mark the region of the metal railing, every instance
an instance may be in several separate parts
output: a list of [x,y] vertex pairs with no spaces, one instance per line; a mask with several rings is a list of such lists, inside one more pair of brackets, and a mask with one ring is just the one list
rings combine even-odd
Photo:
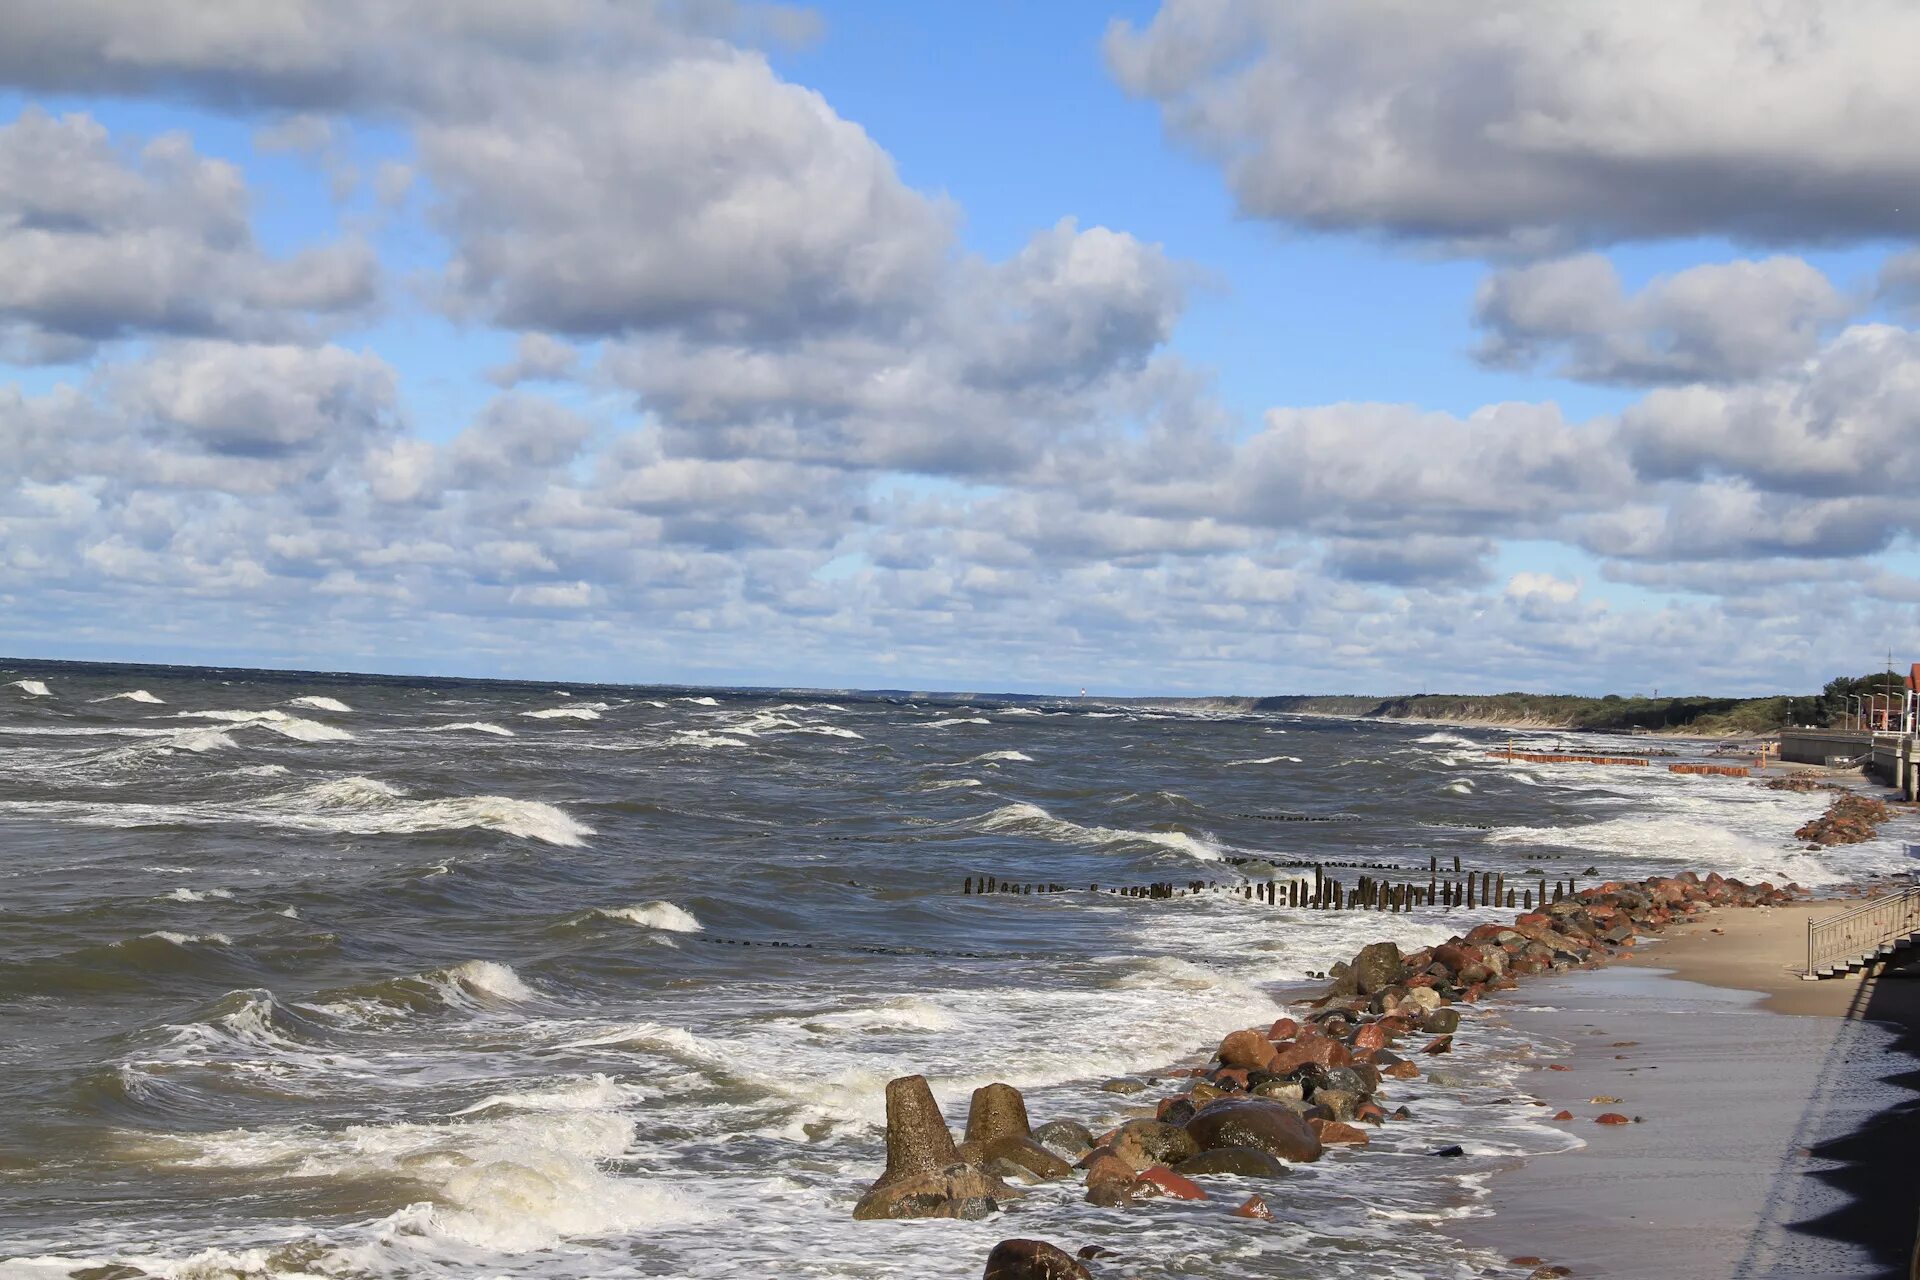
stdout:
[[1837,968],[1874,956],[1882,947],[1920,932],[1920,885],[1914,885],[1821,919],[1808,921],[1806,978],[1820,977],[1820,970]]

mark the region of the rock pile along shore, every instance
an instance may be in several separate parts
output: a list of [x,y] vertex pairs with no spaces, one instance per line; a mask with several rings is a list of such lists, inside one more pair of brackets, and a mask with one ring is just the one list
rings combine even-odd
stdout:
[[[1203,1180],[1215,1175],[1284,1178],[1290,1164],[1316,1161],[1331,1145],[1366,1146],[1370,1128],[1411,1119],[1404,1108],[1389,1111],[1388,1083],[1421,1076],[1414,1057],[1447,1054],[1462,1021],[1457,1004],[1473,1004],[1488,992],[1515,988],[1522,976],[1602,965],[1621,949],[1710,907],[1776,906],[1807,895],[1797,884],[1781,888],[1692,873],[1596,885],[1505,924],[1485,923],[1442,944],[1403,954],[1392,941],[1375,942],[1332,970],[1329,990],[1293,1017],[1227,1034],[1206,1066],[1161,1073],[1187,1082],[1182,1090],[1158,1101],[1155,1116],[1136,1118],[1098,1136],[1071,1119],[1032,1126],[1019,1091],[1001,1083],[974,1091],[964,1142],[956,1144],[923,1076],[896,1079],[887,1086],[887,1167],[854,1209],[854,1218],[984,1218],[1025,1193],[1019,1187],[1062,1180],[1080,1171],[1089,1203],[1118,1208],[1157,1198],[1209,1199]],[[1074,1257],[1045,1242],[1015,1239],[996,1247],[987,1267],[988,1280],[1053,1280],[1091,1275],[1082,1262],[1103,1252],[1092,1246]],[[1238,1217],[1271,1217],[1257,1194],[1232,1210]]]

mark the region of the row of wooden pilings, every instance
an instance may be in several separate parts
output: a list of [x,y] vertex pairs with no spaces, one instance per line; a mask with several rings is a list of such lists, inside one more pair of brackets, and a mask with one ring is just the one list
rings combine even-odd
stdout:
[[[1169,881],[1106,887],[1106,894],[1130,898],[1164,899],[1225,892],[1273,906],[1323,910],[1366,910],[1404,912],[1425,907],[1474,909],[1483,906],[1529,910],[1565,899],[1578,890],[1575,877],[1559,880],[1537,879],[1538,888],[1509,886],[1503,872],[1460,873],[1458,858],[1454,862],[1454,875],[1443,879],[1436,857],[1430,861],[1427,885],[1363,875],[1351,886],[1326,874],[1323,867],[1316,864],[1310,885],[1305,877],[1230,884],[1209,880]],[[1067,892],[1072,887],[1056,883],[1015,882],[988,875],[964,879],[962,895],[1029,895]],[[1098,883],[1088,884],[1088,893],[1104,892]]]

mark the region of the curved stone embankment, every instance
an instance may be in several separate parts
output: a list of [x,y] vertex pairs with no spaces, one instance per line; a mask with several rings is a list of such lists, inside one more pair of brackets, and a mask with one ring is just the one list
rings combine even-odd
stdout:
[[[1412,1121],[1404,1108],[1390,1110],[1389,1082],[1419,1078],[1417,1059],[1448,1053],[1462,1022],[1457,1004],[1476,1002],[1489,992],[1512,989],[1527,975],[1598,966],[1637,940],[1708,908],[1780,905],[1806,894],[1796,885],[1777,887],[1693,874],[1597,885],[1505,924],[1482,924],[1437,946],[1403,954],[1390,940],[1371,944],[1332,971],[1331,988],[1292,1017],[1226,1035],[1207,1065],[1161,1074],[1186,1081],[1182,1089],[1158,1101],[1155,1116],[1133,1119],[1099,1136],[1069,1119],[1032,1127],[1019,1091],[1001,1083],[974,1091],[964,1141],[956,1144],[923,1076],[902,1077],[887,1086],[887,1168],[856,1205],[854,1218],[984,1218],[1023,1194],[1021,1187],[1081,1175],[1090,1204],[1119,1208],[1162,1196],[1203,1201],[1209,1176],[1284,1177],[1290,1164],[1316,1161],[1328,1145],[1367,1146],[1370,1127]],[[1060,1280],[1091,1275],[1084,1264],[1104,1252],[1092,1245],[1075,1257],[1045,1242],[1012,1238],[995,1248],[986,1269],[987,1280]],[[1240,1217],[1271,1217],[1256,1194],[1232,1211]],[[1627,1122],[1610,1112],[1596,1119],[1601,1124]]]

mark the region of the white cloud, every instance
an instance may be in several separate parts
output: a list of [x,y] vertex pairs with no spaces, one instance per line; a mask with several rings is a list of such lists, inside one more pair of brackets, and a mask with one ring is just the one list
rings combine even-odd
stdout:
[[1632,385],[1733,381],[1763,376],[1816,353],[1825,329],[1845,318],[1854,308],[1820,272],[1799,258],[1784,257],[1697,266],[1654,280],[1636,294],[1627,295],[1612,264],[1596,253],[1500,270],[1482,282],[1475,300],[1475,320],[1489,332],[1477,355],[1489,365],[1523,368],[1545,363],[1562,376],[1584,381]]
[[1920,199],[1920,157],[1904,141],[1920,129],[1920,85],[1907,53],[1920,42],[1920,11],[1903,0],[1829,0],[1817,5],[1714,0],[1592,0],[1564,5],[1498,0],[1166,0],[1144,28],[1116,21],[1105,42],[1111,69],[1128,92],[1160,102],[1168,129],[1221,163],[1243,213],[1315,228],[1365,230],[1457,247],[1529,249],[1705,234],[1778,243],[1910,236]]
[[230,164],[198,155],[188,138],[172,133],[134,148],[116,143],[102,126],[82,114],[57,119],[32,108],[0,129],[0,326],[0,358],[73,360],[100,341],[147,334],[217,336],[272,340],[310,336],[322,322],[364,312],[377,297],[376,269],[370,250],[354,241],[322,246],[282,259],[267,256],[254,244],[247,223],[247,194],[240,173]]

